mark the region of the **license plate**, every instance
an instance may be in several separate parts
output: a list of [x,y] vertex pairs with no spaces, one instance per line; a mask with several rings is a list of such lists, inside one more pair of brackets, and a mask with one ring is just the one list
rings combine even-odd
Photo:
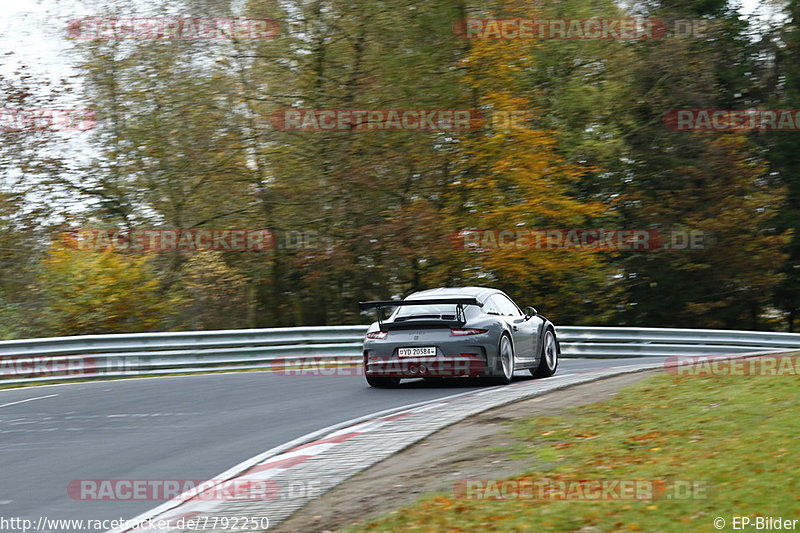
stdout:
[[413,348],[398,348],[398,357],[413,357],[436,356],[436,347],[415,347]]

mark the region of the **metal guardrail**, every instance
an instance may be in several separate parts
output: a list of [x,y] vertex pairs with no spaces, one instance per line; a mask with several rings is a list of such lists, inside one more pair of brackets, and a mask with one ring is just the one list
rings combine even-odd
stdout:
[[557,327],[564,357],[661,357],[684,355],[710,355],[731,354],[772,350],[778,351],[796,348],[800,348],[800,334],[733,330],[721,330],[657,328],[607,327]]
[[[338,366],[360,364],[361,344],[367,325],[240,330],[81,336],[0,341],[0,385],[184,373],[262,369],[290,369],[300,372],[305,364]],[[800,348],[800,334],[721,330],[611,327],[572,327],[557,327],[564,357],[664,357],[682,355],[711,355]]]

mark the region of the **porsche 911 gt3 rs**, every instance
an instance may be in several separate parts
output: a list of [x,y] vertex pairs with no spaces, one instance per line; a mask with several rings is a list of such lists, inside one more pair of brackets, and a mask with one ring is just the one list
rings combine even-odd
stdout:
[[[522,310],[503,291],[483,287],[434,288],[414,293],[403,300],[359,302],[361,310],[377,309],[379,320],[369,327],[363,346],[363,363],[367,382],[374,387],[394,387],[404,378],[483,377],[500,384],[510,383],[515,370],[528,369],[534,377],[551,377],[557,369],[560,352],[555,326],[532,307]],[[384,321],[381,316],[383,308],[396,308]]]

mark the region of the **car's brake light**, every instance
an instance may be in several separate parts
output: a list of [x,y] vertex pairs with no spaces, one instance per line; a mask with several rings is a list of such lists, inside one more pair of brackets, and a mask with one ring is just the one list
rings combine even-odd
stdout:
[[485,329],[467,328],[451,328],[451,334],[455,336],[461,336],[482,334],[489,332]]
[[375,331],[367,333],[366,337],[370,339],[383,339],[387,337],[388,333],[388,331]]

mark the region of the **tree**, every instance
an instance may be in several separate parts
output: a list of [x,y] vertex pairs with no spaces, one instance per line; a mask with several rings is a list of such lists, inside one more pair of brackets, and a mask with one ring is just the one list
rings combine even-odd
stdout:
[[[580,229],[594,227],[609,207],[599,201],[576,197],[581,183],[595,168],[569,162],[558,152],[557,131],[541,129],[542,109],[533,102],[538,93],[525,85],[526,76],[537,68],[528,42],[509,40],[481,40],[475,42],[462,63],[467,72],[466,80],[475,95],[478,106],[488,119],[486,127],[472,136],[467,136],[460,145],[463,172],[452,185],[450,214],[460,229],[476,228],[505,229]],[[466,282],[484,283],[488,280],[502,287],[518,300],[538,304],[552,317],[561,322],[578,323],[588,318],[597,323],[610,315],[616,292],[612,270],[605,254],[582,249],[538,250],[521,248],[466,251],[457,256],[471,267],[460,277]],[[538,13],[521,3],[508,2],[508,9],[535,19]],[[520,111],[527,112],[528,121],[507,123],[503,118]]]
[[[800,312],[800,153],[795,132],[760,132],[757,139],[770,163],[771,172],[784,184],[787,190],[786,200],[776,221],[777,230],[793,230],[792,241],[783,249],[789,256],[782,269],[785,278],[777,291],[775,301],[777,307],[784,312],[788,331],[796,331]],[[763,38],[761,50],[767,59],[760,64],[761,82],[759,95],[764,104],[773,109],[800,109],[800,1],[790,0],[785,3],[786,23]]]
[[728,70],[753,69],[739,20],[720,2],[663,2],[650,2],[650,16],[690,19],[704,17],[709,23],[706,35],[650,41],[636,48],[636,60],[631,68],[632,91],[627,100],[633,103],[625,118],[628,170],[619,176],[620,210],[630,226],[669,230],[690,228],[707,232],[706,248],[693,251],[659,251],[653,254],[632,256],[624,262],[630,303],[622,318],[627,323],[636,325],[746,328],[757,329],[769,326],[764,316],[771,303],[770,298],[781,278],[778,273],[784,258],[779,249],[786,236],[774,229],[774,207],[783,203],[784,192],[769,175],[764,160],[749,137],[716,132],[698,133],[671,130],[664,125],[664,115],[674,109],[725,108],[746,103],[736,96],[747,92],[741,84],[750,80],[729,76]]
[[40,317],[41,333],[48,335],[66,335],[139,332],[165,330],[179,301],[174,295],[164,294],[161,290],[161,280],[151,264],[152,258],[147,254],[121,253],[113,251],[99,251],[81,250],[73,235],[66,234],[59,240],[53,242],[42,263],[42,269],[37,285],[37,290],[45,304]]

